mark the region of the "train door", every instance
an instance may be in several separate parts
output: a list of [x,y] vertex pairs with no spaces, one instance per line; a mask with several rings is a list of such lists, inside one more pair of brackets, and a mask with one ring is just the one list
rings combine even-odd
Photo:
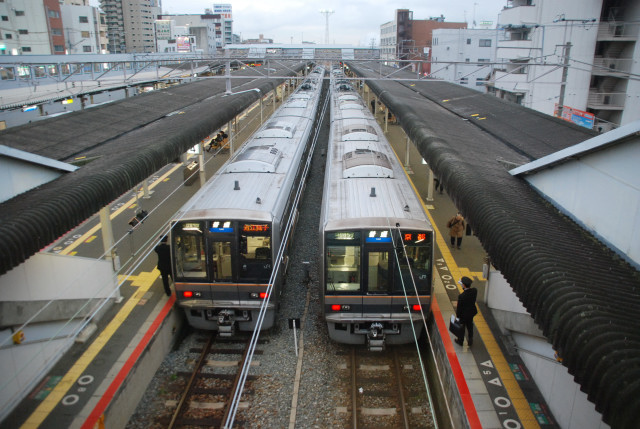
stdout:
[[365,275],[365,292],[363,300],[363,315],[371,316],[381,314],[389,314],[391,310],[390,300],[389,296],[393,281],[393,275],[395,264],[395,259],[393,253],[393,249],[388,245],[368,245],[365,249],[364,259],[365,267],[364,271]]
[[234,281],[234,266],[235,230],[232,221],[213,221],[212,225],[209,229],[208,241],[208,253],[210,272],[210,278],[212,285],[212,297],[215,306],[215,301],[235,301],[239,300],[238,286]]

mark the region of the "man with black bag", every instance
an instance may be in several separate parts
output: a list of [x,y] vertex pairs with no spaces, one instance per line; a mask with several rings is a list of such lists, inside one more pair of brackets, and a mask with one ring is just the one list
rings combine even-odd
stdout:
[[459,319],[463,327],[461,334],[455,341],[459,345],[463,346],[465,327],[468,333],[468,345],[472,347],[473,341],[473,318],[478,312],[476,307],[477,289],[475,288],[471,288],[472,280],[464,275],[458,283],[463,286],[463,292],[459,295],[457,303],[456,317]]

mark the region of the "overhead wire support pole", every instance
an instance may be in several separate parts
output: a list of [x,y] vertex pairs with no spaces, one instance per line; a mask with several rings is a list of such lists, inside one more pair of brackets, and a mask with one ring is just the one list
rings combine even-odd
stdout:
[[572,44],[568,41],[564,48],[564,56],[562,76],[561,82],[560,93],[558,101],[558,112],[557,116],[562,118],[563,112],[565,93],[566,89],[568,72],[569,64],[570,52]]

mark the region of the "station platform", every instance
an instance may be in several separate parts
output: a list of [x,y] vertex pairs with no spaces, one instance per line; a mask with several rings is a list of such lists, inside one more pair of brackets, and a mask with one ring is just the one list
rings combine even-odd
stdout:
[[[77,342],[28,397],[24,399],[1,424],[0,428],[122,428],[137,405],[133,398],[140,398],[161,362],[184,327],[181,311],[175,304],[175,296],[165,296],[157,268],[155,255],[152,251],[121,287],[122,302],[112,308],[96,326],[97,330],[86,342]],[[447,362],[471,428],[557,428],[556,424],[528,371],[516,353],[510,351],[483,301],[485,290],[482,269],[486,254],[473,234],[464,237],[460,249],[450,247],[446,222],[458,211],[447,194],[434,191],[432,197],[428,198],[429,188],[428,169],[415,148],[409,145],[406,169],[424,203],[435,229],[437,243],[435,297],[433,305],[434,320],[446,352]],[[457,345],[447,327],[461,290],[457,283],[462,276],[470,277],[478,291],[479,314],[474,318],[475,330],[473,347]],[[160,186],[168,181],[183,180],[182,166],[169,165],[154,181],[156,192],[150,198],[160,200],[164,197]],[[387,135],[400,159],[404,162],[407,151],[407,137],[398,125],[388,125]],[[197,185],[189,188],[188,195],[197,189]],[[127,220],[132,213],[124,211]]]

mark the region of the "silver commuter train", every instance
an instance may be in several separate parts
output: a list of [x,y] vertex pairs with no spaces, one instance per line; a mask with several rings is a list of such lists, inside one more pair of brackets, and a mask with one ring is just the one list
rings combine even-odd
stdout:
[[331,78],[331,125],[320,226],[320,284],[323,289],[323,310],[330,338],[340,343],[355,344],[366,344],[370,350],[383,350],[386,344],[410,343],[423,332],[423,320],[430,312],[433,278],[434,233],[421,202],[381,129],[358,94],[340,72],[333,70]]
[[320,98],[324,69],[316,68],[263,125],[252,136],[183,207],[172,222],[170,240],[175,287],[178,304],[184,309],[189,324],[196,328],[219,331],[219,335],[230,336],[237,330],[254,330],[261,305],[266,296],[273,268],[277,269],[272,292],[261,328],[268,329],[274,324],[283,275],[288,259],[284,255],[275,263],[289,219],[296,219],[292,215],[293,203],[309,149]]

